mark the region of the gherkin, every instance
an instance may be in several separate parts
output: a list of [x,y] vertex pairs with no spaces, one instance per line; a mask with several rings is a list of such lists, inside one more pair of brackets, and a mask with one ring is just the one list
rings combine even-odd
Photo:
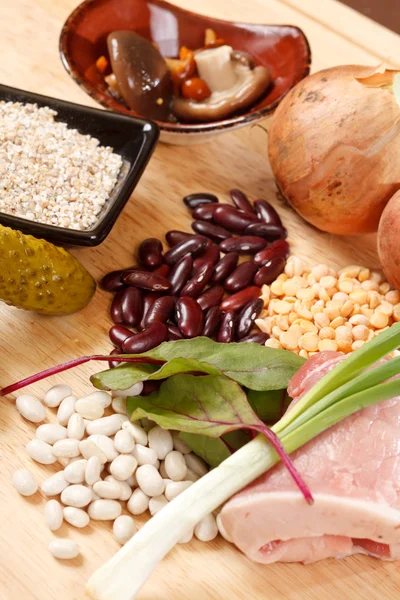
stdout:
[[46,315],[58,315],[74,313],[85,307],[90,301],[96,289],[95,281],[79,261],[65,250],[48,242],[0,225],[0,299],[10,305],[27,310]]

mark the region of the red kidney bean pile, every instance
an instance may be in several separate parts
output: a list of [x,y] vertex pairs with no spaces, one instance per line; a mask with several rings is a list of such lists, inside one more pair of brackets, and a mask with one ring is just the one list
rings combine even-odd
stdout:
[[[150,350],[164,341],[191,338],[202,335],[226,343],[234,341],[264,343],[269,338],[268,334],[252,331],[254,322],[263,308],[263,302],[260,298],[261,285],[272,283],[283,270],[290,251],[286,239],[287,233],[276,210],[265,200],[256,200],[252,206],[244,193],[234,188],[230,193],[233,204],[220,203],[215,194],[197,193],[186,196],[183,203],[192,211],[194,234],[175,230],[168,231],[166,235],[168,250],[164,250],[162,242],[155,238],[146,239],[140,244],[137,257],[139,265],[109,273],[102,280],[103,289],[115,293],[110,312],[114,324],[108,333],[115,348],[111,353],[140,353]],[[251,257],[239,265],[239,258],[244,255]]]

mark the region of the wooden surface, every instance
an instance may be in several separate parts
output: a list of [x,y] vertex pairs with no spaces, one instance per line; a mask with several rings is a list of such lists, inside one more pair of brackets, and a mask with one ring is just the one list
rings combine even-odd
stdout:
[[[235,549],[220,539],[207,545],[196,541],[172,551],[139,595],[139,600],[262,600],[383,600],[393,600],[400,597],[400,577],[397,565],[362,557],[354,557],[339,561],[328,560],[314,565],[256,565],[245,558]],[[205,190],[217,193],[222,199],[230,187],[242,188],[253,198],[262,196],[275,203],[275,188],[266,156],[266,133],[259,129],[246,129],[223,136],[206,145],[191,148],[159,146],[139,186],[108,239],[99,248],[73,251],[98,279],[105,271],[130,265],[137,243],[149,235],[162,236],[167,229],[189,227],[189,217],[180,200],[187,192]],[[56,562],[46,551],[52,535],[44,525],[44,499],[38,494],[31,499],[19,498],[10,481],[14,469],[27,466],[43,479],[53,468],[32,465],[23,448],[34,433],[34,427],[23,421],[17,413],[12,398],[2,400],[0,416],[0,600],[78,600],[84,597],[84,584],[90,574],[118,549],[107,524],[92,525],[82,533],[64,525],[60,533],[78,540],[82,549],[82,557],[69,563]],[[375,65],[390,56],[399,64],[400,40],[398,36],[333,0],[202,0],[179,0],[180,5],[221,17],[265,23],[290,23],[302,27],[311,42],[314,70],[340,63],[362,63]],[[62,23],[76,4],[76,0],[0,0],[0,81],[6,84],[91,105],[92,100],[69,79],[58,57],[58,36]],[[65,318],[43,318],[4,306],[0,306],[1,330],[0,382],[2,386],[36,371],[79,355],[108,352],[110,347],[107,337],[109,295],[99,291],[90,306],[80,314]],[[312,262],[325,261],[337,266],[358,262],[377,268],[374,236],[355,239],[336,238],[313,230],[286,207],[281,207],[280,212],[289,231],[293,251]],[[51,382],[70,381],[76,395],[89,392],[88,376],[103,366],[91,364],[57,378]],[[39,394],[49,386],[49,382],[32,387],[30,392]]]

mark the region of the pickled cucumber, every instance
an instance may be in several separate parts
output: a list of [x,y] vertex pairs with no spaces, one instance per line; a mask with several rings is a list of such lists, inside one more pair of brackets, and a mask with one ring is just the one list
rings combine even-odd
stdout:
[[46,315],[59,315],[73,313],[85,307],[91,299],[95,291],[96,285],[94,280],[81,263],[64,249],[45,241],[0,225],[0,299],[10,305],[27,310]]

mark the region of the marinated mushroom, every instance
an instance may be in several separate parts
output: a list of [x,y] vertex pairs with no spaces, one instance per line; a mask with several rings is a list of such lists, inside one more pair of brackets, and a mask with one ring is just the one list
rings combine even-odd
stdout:
[[112,70],[116,80],[117,88],[122,97],[130,108],[140,115],[149,118],[161,120],[168,120],[171,110],[171,104],[173,88],[171,73],[164,59],[157,48],[150,42],[132,31],[114,31],[108,35],[107,41]]
[[176,117],[184,121],[195,122],[206,122],[224,119],[236,112],[251,105],[265,93],[271,82],[269,70],[263,66],[254,67],[251,58],[243,53],[234,52],[230,46],[225,45],[200,51],[194,53],[194,58],[200,78],[210,90],[211,94],[202,100],[190,99],[175,96],[173,99],[172,110]]

